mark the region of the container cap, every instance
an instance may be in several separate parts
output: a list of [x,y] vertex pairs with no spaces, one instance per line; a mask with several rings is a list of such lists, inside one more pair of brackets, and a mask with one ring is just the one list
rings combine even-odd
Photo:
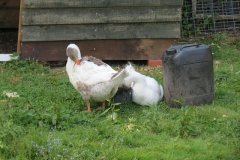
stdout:
[[178,52],[177,51],[175,48],[174,48],[170,48],[166,50],[166,53],[169,55],[173,55]]

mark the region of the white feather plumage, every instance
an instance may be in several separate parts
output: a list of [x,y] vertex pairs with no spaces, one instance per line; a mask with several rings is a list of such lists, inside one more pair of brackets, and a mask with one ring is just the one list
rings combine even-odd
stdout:
[[144,105],[148,106],[155,105],[163,98],[163,89],[161,85],[154,79],[148,76],[142,74],[136,71],[135,70],[130,63],[126,68],[127,72],[128,72],[129,76],[124,79],[123,86],[127,87],[132,88],[132,92],[133,102],[138,103],[136,104]]
[[74,59],[81,59],[81,53],[79,48],[75,44],[71,44],[67,47],[66,51],[68,58],[66,66],[66,70],[70,81],[74,87],[81,95],[85,101],[89,101],[90,97],[96,101],[102,102],[109,99],[115,95],[124,78],[126,78],[128,74],[125,70],[118,72],[112,69],[109,65],[105,64],[101,65],[98,65],[93,62],[89,61],[82,61],[79,65],[75,63]]

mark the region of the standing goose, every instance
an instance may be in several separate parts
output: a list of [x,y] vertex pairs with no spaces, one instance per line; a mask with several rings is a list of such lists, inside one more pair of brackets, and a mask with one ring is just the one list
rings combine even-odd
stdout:
[[87,105],[87,111],[91,113],[90,98],[96,101],[103,102],[103,106],[105,101],[113,97],[116,93],[124,78],[128,77],[128,75],[124,68],[122,71],[118,72],[114,70],[108,65],[100,60],[94,57],[90,56],[81,57],[81,53],[79,47],[74,44],[69,44],[66,50],[66,53],[68,57],[66,66],[66,70],[70,81],[73,86],[81,95]]

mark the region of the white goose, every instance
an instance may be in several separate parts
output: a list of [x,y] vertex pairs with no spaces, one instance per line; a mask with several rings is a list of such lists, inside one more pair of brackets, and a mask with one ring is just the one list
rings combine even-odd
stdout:
[[114,70],[108,65],[100,60],[92,56],[88,57],[81,57],[81,52],[77,45],[73,44],[69,44],[66,50],[66,53],[68,57],[66,66],[66,70],[70,81],[76,90],[81,94],[82,98],[86,101],[87,105],[87,111],[91,113],[90,100],[91,97],[94,101],[103,102],[103,106],[105,101],[113,97],[116,93],[124,78],[128,76],[127,72],[124,70],[118,72]]
[[146,76],[136,71],[135,70],[130,63],[126,68],[127,72],[128,72],[129,76],[125,78],[123,82],[123,86],[130,88],[131,86],[132,90],[132,98],[133,102],[137,103],[137,104],[149,106],[156,105],[163,97],[163,89],[161,85],[154,79],[148,76]]

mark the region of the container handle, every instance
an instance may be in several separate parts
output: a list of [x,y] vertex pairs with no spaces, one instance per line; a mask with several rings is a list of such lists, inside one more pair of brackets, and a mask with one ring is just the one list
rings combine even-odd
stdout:
[[184,46],[181,48],[180,47],[180,51],[185,48],[192,47],[194,46],[199,47],[199,45],[202,45],[198,43],[197,44],[193,44]]

